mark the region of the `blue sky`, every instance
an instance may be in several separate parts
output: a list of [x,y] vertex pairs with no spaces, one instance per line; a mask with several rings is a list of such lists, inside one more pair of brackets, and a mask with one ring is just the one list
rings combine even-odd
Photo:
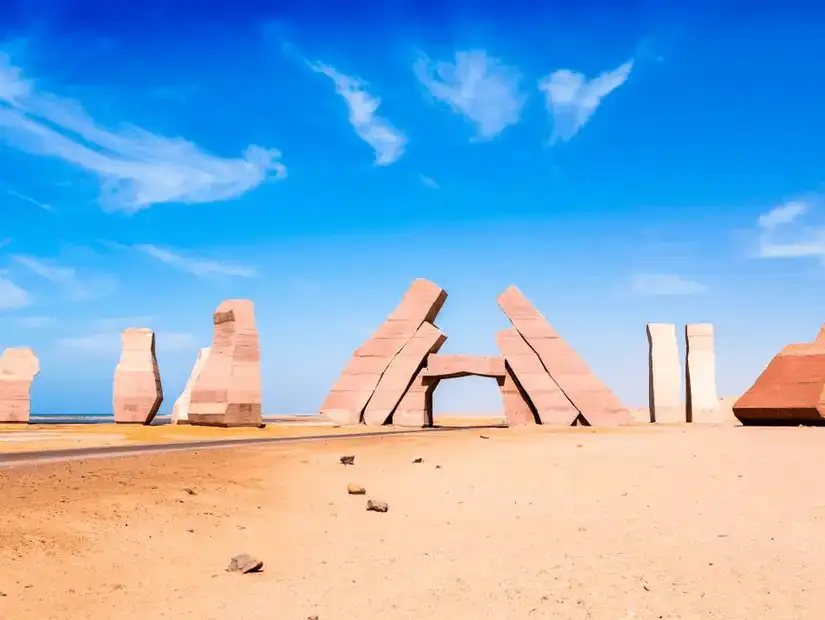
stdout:
[[[33,391],[34,412],[111,411],[111,382],[122,328],[136,325],[155,329],[168,411],[184,384],[198,349],[211,341],[211,314],[224,297],[251,297],[255,302],[263,356],[264,410],[274,413],[315,411],[350,354],[390,312],[414,277],[427,277],[448,290],[449,299],[437,323],[449,337],[442,352],[495,354],[495,332],[508,325],[494,299],[509,284],[517,284],[629,406],[647,404],[645,322],[712,322],[716,325],[719,392],[742,393],[783,344],[814,338],[822,322],[825,276],[825,139],[824,10],[746,8],[730,1],[675,9],[663,3],[507,3],[507,12],[471,2],[372,4],[369,11],[310,1],[299,12],[271,3],[235,2],[211,9],[208,3],[145,1],[128,8],[113,3],[23,0],[0,8],[0,346],[33,346],[42,363]],[[499,409],[495,384],[464,378],[438,387],[437,411]]]

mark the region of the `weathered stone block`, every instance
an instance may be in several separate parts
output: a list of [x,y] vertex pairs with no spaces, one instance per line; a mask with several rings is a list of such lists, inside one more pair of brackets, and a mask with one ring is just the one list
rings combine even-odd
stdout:
[[499,386],[501,393],[505,419],[509,426],[522,426],[536,423],[538,416],[529,398],[515,377],[511,368],[507,365],[504,378],[499,381]]
[[[588,424],[593,425],[617,425],[630,423],[630,415],[608,387],[595,376],[584,361],[567,342],[563,340],[542,315],[515,286],[510,286],[498,297],[498,304],[516,329],[538,356],[543,366]],[[513,366],[517,378],[525,384],[518,369]],[[539,405],[533,399],[536,408],[540,411]]]
[[173,423],[184,424],[189,424],[188,416],[191,400],[191,392],[208,358],[211,351],[211,347],[204,347],[199,350],[197,356],[195,364],[183,391],[173,406],[171,418]]
[[363,415],[364,422],[369,425],[382,425],[389,421],[393,412],[430,354],[437,352],[446,340],[446,336],[431,323],[425,322],[419,328],[413,337],[394,358],[382,376],[364,410]]
[[428,356],[424,376],[443,379],[471,376],[491,377],[503,379],[505,375],[505,361],[503,357],[495,356],[453,355],[432,354]]
[[122,333],[122,353],[114,375],[113,404],[115,423],[150,424],[155,417],[163,400],[162,385],[155,350],[155,335],[152,330],[143,328],[127,328]]
[[675,324],[649,323],[646,327],[649,350],[649,412],[650,422],[667,423],[684,423],[686,419],[685,408],[681,402],[682,373]]
[[579,412],[569,400],[543,366],[538,356],[516,329],[508,329],[497,332],[496,340],[504,358],[532,404],[542,424],[571,426],[579,416]]
[[233,299],[222,302],[213,316],[213,343],[209,354],[192,388],[188,416],[190,424],[206,426],[262,426],[260,351],[259,337],[255,321],[253,301],[245,299]]
[[716,383],[716,372],[713,325],[709,323],[685,325],[686,362],[685,366],[686,386],[686,397],[687,421],[695,423],[720,423],[724,421],[723,413],[720,407]]
[[785,346],[771,361],[752,386],[734,403],[733,412],[737,419],[745,425],[825,424],[825,341],[818,339],[812,343],[792,344]]
[[[445,302],[448,294],[442,289],[426,279],[416,279],[407,291],[399,304],[380,328],[364,343],[357,349],[339,378],[333,386],[320,408],[321,414],[338,425],[358,424],[367,405],[385,372],[393,360],[414,336],[423,323],[433,321]],[[356,380],[352,379],[353,375],[362,377]]]
[[0,357],[0,423],[29,423],[31,407],[31,387],[40,370],[39,361],[32,349],[27,347],[6,348]]

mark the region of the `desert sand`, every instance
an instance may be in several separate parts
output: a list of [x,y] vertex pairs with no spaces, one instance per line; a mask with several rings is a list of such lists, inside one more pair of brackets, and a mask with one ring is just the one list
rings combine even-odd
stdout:
[[[808,619],[825,614],[825,485],[821,485],[822,429],[717,427],[648,425],[618,429],[544,428],[469,430],[138,456],[0,469],[0,617],[44,620],[137,618],[146,619],[360,619],[548,618],[616,620],[628,618]],[[224,571],[232,556],[246,551],[266,562],[263,573],[244,575]],[[368,498],[389,502],[387,514],[364,511]],[[349,496],[345,490],[350,481],[365,486],[366,496]],[[338,463],[345,453],[357,456],[352,468]]]

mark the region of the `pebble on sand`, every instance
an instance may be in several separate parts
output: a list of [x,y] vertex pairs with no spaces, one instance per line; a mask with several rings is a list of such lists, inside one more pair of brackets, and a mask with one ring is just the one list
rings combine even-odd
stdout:
[[362,495],[366,493],[366,489],[359,485],[350,482],[347,486],[347,490],[350,495]]
[[388,511],[388,504],[385,502],[372,500],[368,500],[366,507],[366,511],[372,511],[384,513]]
[[230,564],[226,570],[229,572],[239,572],[244,574],[258,572],[263,568],[263,561],[259,560],[248,554],[240,554],[231,558]]

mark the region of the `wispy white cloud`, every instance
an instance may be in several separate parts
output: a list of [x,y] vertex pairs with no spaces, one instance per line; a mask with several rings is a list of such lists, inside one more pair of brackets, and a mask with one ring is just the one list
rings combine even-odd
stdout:
[[105,209],[134,212],[163,202],[202,203],[236,198],[271,178],[280,179],[286,177],[286,167],[280,162],[281,152],[252,145],[247,147],[241,159],[222,158],[206,153],[193,143],[179,137],[164,137],[135,126],[112,130],[99,125],[78,102],[38,90],[36,82],[25,77],[21,68],[13,65],[7,55],[0,53],[0,140],[29,153],[57,158],[96,175],[100,182],[100,202]]
[[70,299],[77,301],[81,301],[103,296],[111,292],[117,286],[114,278],[102,276],[90,276],[81,277],[75,268],[58,264],[52,261],[47,261],[24,255],[13,255],[12,260],[17,264],[24,267],[36,275],[49,281],[61,288]]
[[432,189],[440,189],[440,186],[435,180],[428,176],[421,174],[420,179],[423,185]]
[[[25,194],[24,194],[12,189],[8,188],[5,190],[8,194],[22,201],[35,206],[41,209],[49,212],[53,212],[54,210],[52,206],[48,204],[39,201]],[[0,114],[2,114],[2,108],[0,108]]]
[[645,296],[685,296],[705,293],[707,289],[704,285],[675,274],[661,274],[639,273],[632,276],[630,285],[631,291],[635,294]]
[[15,309],[25,307],[31,304],[31,298],[28,292],[6,277],[0,275],[0,309]]
[[816,198],[790,201],[780,205],[759,216],[757,223],[759,230],[759,236],[756,257],[767,259],[817,257],[825,261],[825,227],[808,227],[796,225],[800,218],[811,211]]
[[367,83],[357,78],[342,74],[328,64],[308,62],[313,71],[325,75],[334,83],[337,94],[343,98],[349,111],[349,121],[358,136],[374,149],[376,165],[388,165],[394,163],[403,155],[407,138],[385,119],[376,114],[381,102],[380,98],[372,95],[365,90]]
[[44,327],[53,324],[57,321],[55,317],[41,316],[32,316],[28,317],[20,317],[16,319],[16,323],[21,327],[25,329],[35,329]]
[[414,64],[414,73],[433,98],[448,104],[453,111],[463,115],[476,126],[478,140],[490,139],[501,133],[506,127],[518,123],[526,97],[520,91],[520,73],[497,58],[489,56],[482,50],[456,52],[455,62],[433,61],[425,55],[420,56]]
[[553,130],[550,143],[569,140],[576,135],[592,116],[601,103],[602,99],[626,82],[633,67],[633,61],[631,60],[610,71],[606,71],[589,81],[584,74],[566,69],[556,71],[539,80],[538,89],[544,93],[546,108],[553,118]]
[[169,249],[150,244],[135,245],[135,249],[153,258],[190,274],[202,277],[217,276],[230,276],[248,278],[257,277],[257,272],[253,267],[245,266],[234,263],[186,256]]

